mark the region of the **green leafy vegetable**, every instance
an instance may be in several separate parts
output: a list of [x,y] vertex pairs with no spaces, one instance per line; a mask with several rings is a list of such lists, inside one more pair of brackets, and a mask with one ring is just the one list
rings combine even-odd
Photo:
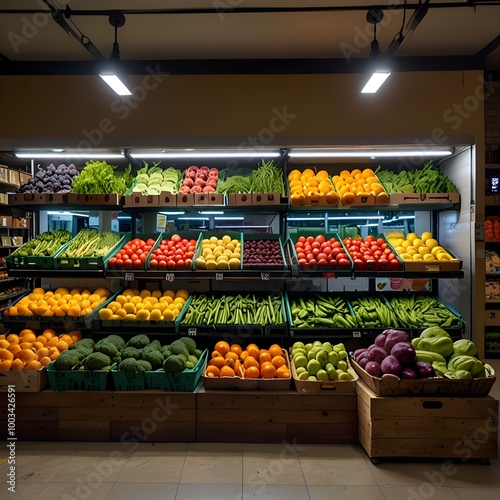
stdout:
[[94,161],[90,160],[78,176],[73,179],[73,192],[79,194],[108,194],[115,193],[121,196],[130,188],[133,178],[130,165],[122,172],[117,172],[114,170],[118,167],[107,164],[105,161]]

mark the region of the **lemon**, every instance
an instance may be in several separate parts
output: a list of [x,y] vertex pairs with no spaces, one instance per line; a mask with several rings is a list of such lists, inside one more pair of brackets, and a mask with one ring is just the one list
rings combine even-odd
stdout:
[[407,253],[412,256],[419,253],[418,252],[417,249],[412,246],[411,246],[406,249],[406,253]]
[[150,312],[146,309],[142,309],[138,311],[137,310],[136,319],[138,321],[148,321],[150,317]]
[[448,253],[444,252],[437,255],[438,262],[439,261],[447,261],[451,260],[451,256]]
[[226,244],[230,243],[231,241],[231,237],[228,235],[224,235],[222,238],[223,243]]
[[136,319],[136,318],[135,314],[128,314],[122,319],[125,321],[135,321]]
[[418,248],[418,252],[421,256],[425,256],[426,254],[430,254],[430,250],[426,247],[425,246],[421,246]]
[[426,254],[423,256],[423,260],[427,262],[436,261],[436,259],[433,255],[429,253],[430,254]]
[[162,297],[162,293],[161,290],[155,290],[152,292],[152,296],[158,299]]
[[436,256],[437,254],[446,251],[440,246],[435,246],[431,251],[432,255]]
[[396,247],[395,248],[395,249],[399,254],[404,253],[405,249],[403,246],[398,246]]
[[406,248],[413,245],[412,244],[409,240],[406,240],[401,243],[401,247]]
[[418,238],[418,234],[414,233],[408,233],[406,237],[406,240],[412,242],[413,242],[414,239]]
[[145,289],[146,290],[142,290],[140,294],[140,298],[143,298],[151,296],[151,292],[149,290]]
[[415,238],[414,240],[413,238],[412,245],[416,248],[418,248],[423,245],[423,241],[421,239],[417,238]]
[[423,242],[427,242],[426,241],[433,238],[432,233],[431,233],[427,231],[421,234],[421,238]]
[[200,269],[202,270],[207,269],[207,265],[205,259],[204,259],[200,257],[195,261],[195,267],[196,269]]
[[412,258],[414,261],[423,260],[423,258],[420,254],[416,253],[412,256]]
[[426,247],[431,250],[436,247],[439,246],[437,240],[432,238],[430,238],[425,241],[425,243]]
[[153,309],[150,313],[149,320],[153,321],[157,321],[161,320],[162,316],[162,312],[158,309]]
[[226,270],[229,268],[229,264],[227,260],[219,260],[216,265],[216,269],[219,270]]
[[212,236],[209,240],[210,243],[213,244],[217,244],[219,240],[218,239],[216,236]]
[[206,269],[209,270],[215,270],[217,269],[217,265],[214,258],[213,260],[207,260],[206,265]]

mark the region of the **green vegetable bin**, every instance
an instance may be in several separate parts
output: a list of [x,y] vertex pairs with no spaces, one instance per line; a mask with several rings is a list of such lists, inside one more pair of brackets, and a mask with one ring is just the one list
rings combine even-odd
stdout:
[[75,370],[55,370],[54,361],[47,366],[47,375],[50,388],[55,391],[79,390],[96,391],[102,391],[106,390],[107,386],[109,370],[96,370],[94,371],[73,369]]
[[130,240],[131,236],[130,233],[118,233],[121,235],[121,239],[117,243],[105,257],[89,257],[73,258],[74,257],[65,258],[59,257],[64,251],[66,247],[70,245],[72,240],[65,246],[61,248],[61,251],[57,253],[54,260],[55,262],[55,269],[76,270],[76,269],[87,270],[104,270],[110,258],[114,256],[118,250],[125,243]]
[[145,372],[125,372],[117,370],[115,365],[111,371],[111,373],[113,382],[115,390],[121,391],[125,391],[132,390],[132,391],[143,390],[145,389]]
[[192,368],[176,373],[165,372],[164,370],[150,371],[145,372],[145,380],[146,388],[151,389],[156,389],[168,391],[172,391],[193,392],[206,368],[208,357],[208,350],[205,350],[200,357],[197,364]]

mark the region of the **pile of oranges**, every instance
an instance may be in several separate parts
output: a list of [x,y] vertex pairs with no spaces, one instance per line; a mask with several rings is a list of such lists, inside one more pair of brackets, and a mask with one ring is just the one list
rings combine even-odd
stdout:
[[334,188],[327,171],[321,170],[315,173],[312,169],[308,168],[301,172],[298,170],[293,170],[289,173],[288,177],[290,193],[290,203],[294,206],[311,205],[315,202],[317,202],[323,197],[329,205],[338,205],[339,197]]
[[0,371],[7,370],[38,370],[54,361],[62,352],[81,339],[81,335],[79,331],[75,330],[65,334],[57,335],[53,329],[45,329],[38,337],[32,329],[24,329],[18,334],[0,335]]
[[341,171],[339,175],[332,176],[332,180],[334,184],[341,201],[342,205],[352,205],[355,201],[357,196],[363,197],[374,196],[376,204],[387,204],[389,200],[388,194],[380,183],[374,172],[371,169],[367,168],[363,170],[355,169],[351,171],[345,170]]
[[282,348],[278,344],[274,344],[268,349],[260,349],[257,345],[252,343],[246,346],[245,350],[238,344],[230,344],[225,341],[221,341],[216,344],[205,373],[206,377],[214,378],[223,377],[237,377],[249,379],[259,379],[290,378],[290,370]]
[[47,291],[42,288],[36,288],[28,295],[23,297],[13,306],[8,309],[9,316],[42,316],[46,317],[57,316],[63,316],[78,317],[87,315],[111,296],[111,292],[106,288],[97,288],[93,293],[88,289],[80,289],[76,288],[70,289],[61,287],[53,291]]

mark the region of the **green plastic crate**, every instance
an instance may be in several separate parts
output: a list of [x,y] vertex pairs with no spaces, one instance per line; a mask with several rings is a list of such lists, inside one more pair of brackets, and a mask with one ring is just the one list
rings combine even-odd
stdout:
[[93,371],[85,370],[55,370],[54,365],[54,361],[47,366],[47,375],[50,388],[55,391],[79,390],[96,391],[102,391],[106,390],[109,372],[109,370],[97,370]]
[[125,372],[117,370],[116,365],[111,371],[113,382],[115,389],[120,391],[135,390],[141,390],[145,389],[145,376],[144,372]]
[[205,350],[200,357],[197,364],[191,369],[187,369],[182,372],[176,373],[168,373],[162,370],[156,371],[149,371],[145,372],[146,388],[163,390],[168,391],[172,391],[193,392],[201,377],[205,370],[208,358],[208,350]]

